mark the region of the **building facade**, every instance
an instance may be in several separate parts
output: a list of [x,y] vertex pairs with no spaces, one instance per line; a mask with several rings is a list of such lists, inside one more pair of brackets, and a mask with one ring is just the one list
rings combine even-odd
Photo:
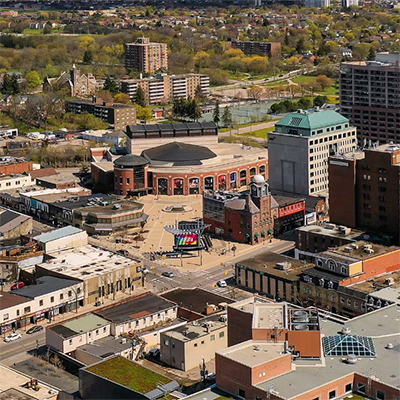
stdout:
[[143,90],[147,104],[164,104],[172,101],[176,98],[194,98],[197,93],[198,88],[200,88],[202,95],[207,96],[209,93],[209,78],[207,75],[197,74],[189,74],[168,76],[167,74],[156,74],[154,77],[150,78],[123,80],[121,82],[121,92],[128,94],[133,102],[134,100],[135,102],[137,91],[139,87]]
[[356,128],[350,126],[348,119],[331,110],[323,111],[316,110],[311,112],[300,110],[296,113],[291,113],[275,125],[275,132],[270,133],[269,140],[269,157],[270,169],[274,171],[270,178],[271,189],[307,195],[328,191],[329,184],[328,173],[328,158],[332,155],[350,152],[356,148]]
[[126,59],[126,68],[130,68],[135,69],[142,73],[154,73],[160,70],[164,70],[165,73],[168,69],[168,46],[163,43],[151,43],[149,38],[142,37],[137,39],[136,43],[125,43]]
[[355,227],[393,238],[394,243],[399,243],[400,223],[400,213],[399,209],[400,199],[400,183],[399,179],[400,167],[400,147],[392,144],[386,144],[373,148],[369,148],[353,156],[332,157],[329,161],[329,169],[330,185],[329,189],[330,199],[330,218],[333,223]]
[[222,236],[230,240],[251,244],[255,244],[263,241],[273,233],[273,223],[272,198],[268,184],[262,175],[255,175],[252,179],[250,185],[250,190],[239,194],[222,192],[204,192],[203,197],[203,215],[204,223],[211,225],[206,229],[211,233]]
[[116,103],[106,102],[99,98],[95,98],[91,100],[78,99],[74,100],[67,100],[65,103],[65,111],[71,113],[76,114],[89,113],[109,124],[109,129],[121,130],[125,130],[127,125],[136,124],[136,107],[128,105]]
[[340,97],[341,113],[356,127],[360,144],[367,140],[377,141],[381,143],[400,142],[400,54],[377,53],[376,61],[342,63],[340,77]]
[[242,50],[244,54],[249,55],[255,55],[273,57],[280,57],[281,53],[281,43],[277,42],[266,42],[244,41],[233,41],[228,43],[234,49],[238,49]]

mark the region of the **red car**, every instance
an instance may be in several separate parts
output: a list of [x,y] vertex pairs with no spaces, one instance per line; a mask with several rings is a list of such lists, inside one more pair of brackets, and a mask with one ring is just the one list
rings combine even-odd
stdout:
[[19,282],[15,284],[16,285],[11,286],[11,290],[15,290],[23,287],[24,285],[25,287],[25,283],[23,282]]

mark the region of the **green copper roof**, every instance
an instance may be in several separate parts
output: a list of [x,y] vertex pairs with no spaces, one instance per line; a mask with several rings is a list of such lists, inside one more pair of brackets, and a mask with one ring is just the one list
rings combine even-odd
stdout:
[[335,111],[331,110],[327,110],[325,111],[311,111],[295,112],[288,115],[276,124],[276,126],[281,126],[313,130],[320,129],[326,127],[348,123],[350,121]]

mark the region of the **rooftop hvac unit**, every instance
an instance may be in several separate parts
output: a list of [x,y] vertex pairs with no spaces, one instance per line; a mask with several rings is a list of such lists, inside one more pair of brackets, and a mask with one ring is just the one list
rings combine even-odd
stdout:
[[324,227],[327,229],[329,229],[334,230],[336,227],[336,225],[331,223],[325,223]]
[[121,340],[121,344],[126,344],[127,341],[126,338],[122,338]]
[[370,254],[374,253],[374,250],[370,248],[366,248],[368,249],[364,249],[364,252],[368,254]]
[[281,262],[276,264],[275,268],[279,270],[287,271],[291,269],[291,263],[289,262]]
[[350,246],[348,246],[344,248],[344,252],[348,253],[352,253],[354,249]]
[[357,244],[353,243],[349,245],[351,246],[350,247],[354,249],[355,250],[357,250],[359,247]]
[[386,279],[385,282],[386,285],[390,286],[394,284],[394,278],[390,277]]
[[309,330],[309,326],[306,324],[295,324],[294,326],[294,330],[299,331],[307,331]]
[[114,204],[113,207],[114,210],[117,210],[122,208],[121,204],[117,203],[118,204]]
[[226,314],[225,315],[221,315],[219,319],[220,322],[227,322],[227,318],[228,318]]
[[366,244],[364,245],[363,246],[363,250],[370,249],[372,249],[372,245],[370,244]]
[[387,349],[393,349],[393,347],[394,347],[392,343],[387,343],[386,348]]

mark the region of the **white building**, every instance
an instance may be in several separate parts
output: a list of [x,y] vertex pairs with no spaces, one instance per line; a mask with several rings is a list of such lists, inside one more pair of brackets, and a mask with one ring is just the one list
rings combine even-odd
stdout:
[[330,6],[330,0],[305,0],[305,7],[313,7],[317,8],[328,7]]
[[15,189],[33,185],[34,183],[29,175],[19,174],[13,174],[11,175],[0,175],[0,191],[4,190]]
[[358,0],[342,0],[342,6],[343,8],[347,8],[351,6],[358,6],[359,4]]
[[321,111],[317,109],[313,111],[307,111],[299,110],[295,113],[291,113],[276,124],[275,131],[269,134],[269,153],[270,185],[272,189],[307,195],[319,193],[326,193],[328,189],[328,158],[333,155],[351,152],[357,147],[356,128],[350,125],[349,120],[333,110],[327,110]]

